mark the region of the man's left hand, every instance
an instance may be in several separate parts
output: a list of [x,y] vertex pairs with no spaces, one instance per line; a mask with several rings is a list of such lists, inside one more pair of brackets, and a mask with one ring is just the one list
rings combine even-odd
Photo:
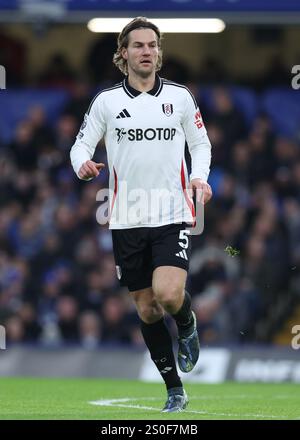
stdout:
[[212,191],[211,187],[208,183],[201,179],[197,178],[191,180],[189,184],[189,188],[194,196],[195,193],[197,202],[201,202],[201,203],[205,204],[211,199],[212,195]]

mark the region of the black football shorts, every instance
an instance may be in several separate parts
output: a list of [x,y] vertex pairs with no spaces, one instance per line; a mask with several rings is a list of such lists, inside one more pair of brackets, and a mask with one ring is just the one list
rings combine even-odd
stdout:
[[185,224],[172,224],[159,227],[147,227],[112,230],[112,236],[117,275],[121,285],[128,287],[129,291],[134,291],[150,287],[152,286],[152,276],[154,269],[160,266],[173,266],[182,268],[188,271],[190,253],[191,251],[191,240],[190,233]]

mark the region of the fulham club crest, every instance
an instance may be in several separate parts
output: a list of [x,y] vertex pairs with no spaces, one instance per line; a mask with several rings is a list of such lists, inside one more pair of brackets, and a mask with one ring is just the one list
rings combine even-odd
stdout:
[[167,116],[171,116],[173,113],[173,105],[169,103],[165,104],[162,104],[162,109],[165,115]]

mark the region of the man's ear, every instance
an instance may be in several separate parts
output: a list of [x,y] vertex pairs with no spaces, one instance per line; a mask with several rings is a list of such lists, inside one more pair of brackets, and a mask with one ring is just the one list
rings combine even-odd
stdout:
[[128,59],[128,55],[127,50],[124,46],[121,51],[122,57],[126,60]]

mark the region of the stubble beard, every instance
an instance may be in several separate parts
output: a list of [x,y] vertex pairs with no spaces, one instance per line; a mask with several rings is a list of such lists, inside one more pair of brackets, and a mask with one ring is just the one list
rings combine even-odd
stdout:
[[154,70],[154,69],[150,71],[152,72],[146,72],[142,71],[138,73],[140,77],[141,76],[143,79],[147,79],[148,78],[153,74]]
[[133,68],[131,66],[131,69],[137,77],[138,76],[142,78],[142,79],[146,79],[150,77],[153,73],[154,72],[155,74],[155,68],[152,69],[148,71],[141,70],[143,69]]

